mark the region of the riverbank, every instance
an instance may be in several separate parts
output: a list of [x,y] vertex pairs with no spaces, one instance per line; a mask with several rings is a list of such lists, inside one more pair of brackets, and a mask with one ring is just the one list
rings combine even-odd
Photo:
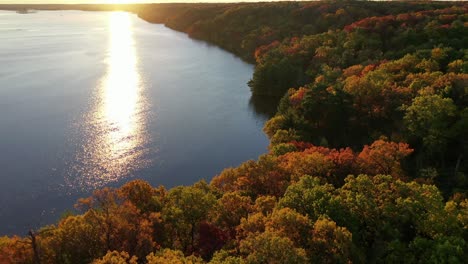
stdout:
[[[466,134],[468,119],[466,84],[468,80],[467,44],[468,6],[463,3],[429,2],[340,2],[279,3],[224,5],[200,5],[192,9],[182,4],[176,12],[146,9],[139,14],[147,20],[160,23],[222,47],[255,62],[256,68],[250,85],[256,95],[264,96],[273,94],[282,96],[277,113],[263,128],[270,141],[269,152],[234,168],[227,168],[208,183],[203,181],[170,189],[154,187],[143,181],[132,181],[119,188],[104,188],[77,203],[81,214],[66,216],[56,225],[41,229],[38,234],[42,244],[34,247],[34,232],[27,238],[12,237],[0,239],[0,253],[14,260],[16,256],[32,259],[53,259],[52,263],[105,262],[110,259],[136,262],[135,258],[148,263],[190,262],[195,263],[374,263],[379,261],[397,263],[461,263],[468,258],[467,225],[468,195]],[[241,140],[239,146],[249,144]]]

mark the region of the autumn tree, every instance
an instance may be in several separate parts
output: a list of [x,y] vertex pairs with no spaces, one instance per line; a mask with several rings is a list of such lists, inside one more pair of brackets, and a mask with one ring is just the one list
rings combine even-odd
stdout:
[[406,108],[405,121],[407,127],[411,134],[422,139],[424,145],[430,152],[442,152],[446,146],[450,136],[450,128],[456,113],[456,107],[453,103],[452,99],[448,98],[444,98],[439,95],[429,95],[425,96],[420,96],[415,98],[410,106]]
[[377,140],[369,146],[367,144],[358,155],[358,162],[362,172],[370,175],[383,174],[391,175],[395,177],[403,177],[403,172],[401,164],[404,158],[414,151],[405,143],[400,143],[390,142],[383,140]]
[[168,263],[179,264],[201,264],[206,263],[200,258],[196,257],[192,255],[188,257],[184,256],[183,252],[176,250],[166,249],[165,249],[158,251],[159,252],[149,254],[146,258],[146,263],[151,264],[164,264]]
[[304,245],[307,245],[308,235],[312,227],[312,224],[308,217],[301,214],[290,208],[283,208],[274,211],[268,219],[265,226],[267,231],[274,232],[283,237],[287,237],[293,242],[296,247],[304,247]]
[[216,198],[207,185],[202,183],[197,186],[184,187],[182,186],[176,187],[170,190],[167,196],[167,202],[163,209],[162,214],[166,231],[169,232],[171,238],[170,243],[172,248],[179,249],[188,254],[195,250],[195,243],[198,232],[199,225],[202,221],[207,219],[209,212],[216,202]]
[[310,259],[319,263],[349,263],[352,259],[352,249],[353,251],[352,235],[346,228],[337,226],[335,222],[326,217],[320,217],[314,224],[310,236],[309,245],[310,243],[309,255]]
[[241,242],[240,248],[241,254],[243,254],[247,263],[257,264],[264,263],[292,263],[290,264],[309,263],[304,249],[298,248],[294,246],[293,242],[289,239],[268,231],[257,236],[251,236]]
[[131,257],[127,252],[123,251],[124,252],[113,251],[109,251],[106,255],[101,258],[97,259],[92,262],[92,264],[137,264],[137,257],[133,256]]
[[324,214],[331,216],[333,216],[338,213],[339,206],[335,202],[333,198],[335,189],[331,184],[322,184],[320,179],[305,175],[298,182],[290,185],[284,195],[279,201],[278,206],[281,208],[291,208],[302,214],[307,216],[310,220],[314,221]]

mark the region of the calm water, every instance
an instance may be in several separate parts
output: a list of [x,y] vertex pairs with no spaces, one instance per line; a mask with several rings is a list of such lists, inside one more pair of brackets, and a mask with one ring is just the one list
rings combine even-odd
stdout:
[[142,178],[155,185],[162,184],[168,186],[191,184],[200,179],[209,180],[224,168],[237,165],[266,151],[267,140],[261,129],[266,117],[258,100],[252,100],[246,83],[252,75],[253,68],[232,55],[215,47],[190,39],[184,34],[173,31],[161,25],[147,23],[128,13],[64,11],[41,12],[23,15],[0,10],[0,234],[25,234],[27,229],[55,222],[65,209],[70,209],[78,197],[88,195],[92,190],[105,186],[118,186],[131,179]]

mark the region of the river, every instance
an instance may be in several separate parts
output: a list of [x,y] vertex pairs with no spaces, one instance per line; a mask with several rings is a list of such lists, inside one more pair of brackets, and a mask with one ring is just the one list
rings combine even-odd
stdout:
[[122,12],[46,11],[29,14],[19,14],[8,11],[0,11],[0,235],[13,234],[25,235],[28,229],[54,223],[67,209],[72,209],[77,198],[89,195],[93,190],[107,186],[115,187],[133,179],[145,179],[155,186],[164,185],[169,188],[178,185],[188,185],[202,179],[209,180],[224,168],[238,165],[267,151],[268,141],[262,130],[266,117],[253,102],[247,83],[253,73],[253,66],[214,46],[191,39],[185,34],[168,29],[162,25],[145,22],[133,14]]

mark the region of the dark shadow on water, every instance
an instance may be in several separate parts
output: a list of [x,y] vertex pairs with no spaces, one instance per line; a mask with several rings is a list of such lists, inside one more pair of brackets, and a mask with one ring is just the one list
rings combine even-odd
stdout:
[[271,118],[276,114],[278,105],[281,98],[282,97],[262,96],[256,95],[252,95],[249,101],[249,107],[253,110],[257,116],[263,119],[266,121]]

